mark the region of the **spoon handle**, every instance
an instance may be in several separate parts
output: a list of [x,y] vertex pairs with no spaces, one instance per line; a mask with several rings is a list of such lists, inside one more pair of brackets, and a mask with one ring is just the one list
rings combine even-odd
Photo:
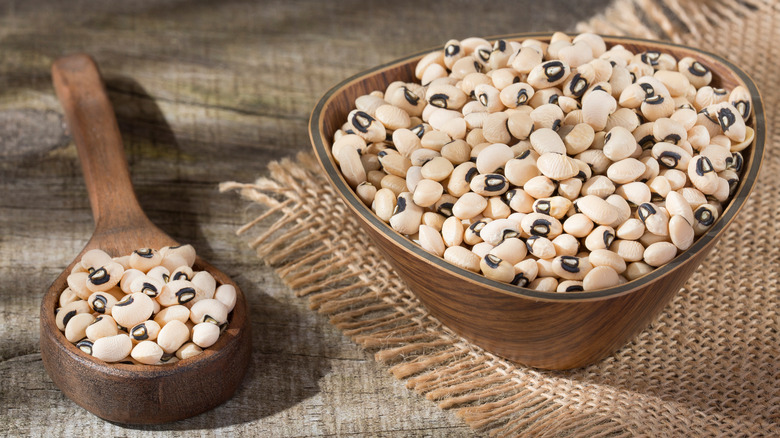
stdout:
[[67,124],[76,144],[91,205],[96,231],[106,231],[148,221],[135,196],[115,115],[96,64],[92,58],[85,54],[74,54],[56,60],[52,67],[52,77],[55,90],[64,110]]

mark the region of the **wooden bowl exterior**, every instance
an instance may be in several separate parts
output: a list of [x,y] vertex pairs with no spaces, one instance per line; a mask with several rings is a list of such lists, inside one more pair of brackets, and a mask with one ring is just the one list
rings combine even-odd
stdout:
[[[51,379],[63,393],[76,403],[99,417],[113,422],[135,424],[155,424],[176,421],[193,416],[214,408],[230,398],[242,381],[251,358],[251,330],[248,320],[246,301],[239,287],[221,272],[215,272],[215,277],[221,284],[231,284],[236,287],[237,295],[236,305],[231,314],[229,324],[216,343],[197,356],[168,365],[147,365],[107,364],[88,355],[69,342],[56,326],[54,310],[58,306],[59,292],[65,288],[68,270],[57,279],[42,301],[40,320],[40,345],[43,364]],[[216,271],[199,258],[195,266],[197,270]]]
[[[639,279],[619,286],[598,291],[563,294],[539,292],[494,281],[454,266],[428,253],[393,230],[362,203],[341,175],[331,153],[331,140],[334,132],[342,126],[357,97],[375,90],[383,90],[393,81],[414,81],[414,65],[428,51],[381,66],[348,79],[333,88],[320,100],[310,119],[310,134],[314,150],[328,178],[380,250],[428,310],[457,334],[490,352],[525,365],[547,369],[570,369],[594,363],[617,350],[652,322],[704,259],[744,204],[757,179],[764,148],[765,126],[762,103],[756,85],[743,71],[716,55],[668,43],[616,37],[603,37],[609,46],[620,44],[632,51],[658,50],[672,54],[678,59],[689,55],[710,67],[713,72],[713,85],[728,88],[743,84],[750,92],[753,100],[752,126],[756,133],[754,145],[745,151],[743,175],[732,201],[715,224],[688,249],[666,265]],[[509,40],[532,38],[549,41],[550,34],[522,34],[498,37]]]

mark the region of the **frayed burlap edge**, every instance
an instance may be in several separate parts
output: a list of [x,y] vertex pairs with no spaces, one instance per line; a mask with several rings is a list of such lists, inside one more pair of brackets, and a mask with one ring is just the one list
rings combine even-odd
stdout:
[[[250,245],[298,296],[307,296],[311,308],[329,317],[331,323],[389,367],[389,371],[409,387],[445,409],[453,408],[475,430],[496,436],[767,436],[780,434],[774,413],[728,416],[728,410],[703,409],[660,396],[653,391],[621,387],[591,378],[594,374],[608,373],[622,360],[634,358],[630,347],[585,373],[545,372],[518,367],[460,339],[428,314],[360,231],[359,225],[320,172],[318,162],[308,153],[269,164],[270,177],[248,184],[229,182],[220,185],[222,191],[239,191],[242,197],[266,208],[262,214],[239,229],[238,234],[247,234],[263,223],[266,231],[251,238]],[[698,2],[637,0],[616,2],[603,14],[579,25],[576,30],[670,40],[677,43],[705,46],[713,34],[724,28],[732,28],[761,14],[777,13],[771,3],[715,1]],[[634,342],[640,355],[645,351],[638,347],[655,340],[645,333]],[[766,409],[773,411],[780,400],[776,392],[769,394]],[[709,288],[713,279],[697,274],[697,280]],[[660,320],[652,329],[663,333],[666,319]],[[692,288],[692,298],[698,297],[698,288]],[[675,299],[673,307],[679,307],[680,299]]]

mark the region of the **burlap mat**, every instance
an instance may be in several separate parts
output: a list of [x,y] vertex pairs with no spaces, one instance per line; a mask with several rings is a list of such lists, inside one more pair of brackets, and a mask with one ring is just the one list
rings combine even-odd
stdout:
[[446,409],[453,408],[470,425],[481,432],[502,436],[780,436],[780,240],[777,219],[780,215],[780,164],[773,150],[780,114],[780,7],[770,0],[687,2],[679,0],[620,0],[603,15],[579,25],[577,30],[671,40],[721,54],[751,74],[762,92],[770,129],[764,166],[758,185],[736,222],[662,315],[634,341],[609,358],[586,368],[567,372],[545,372],[516,366],[463,341],[429,315],[359,230],[357,223],[320,173],[317,163],[308,153],[270,165],[271,178],[261,178],[253,184],[223,183],[222,190],[239,190],[245,199],[268,207],[262,215],[238,231],[251,233],[257,223],[273,224],[261,235],[254,235],[250,244],[298,296],[308,296],[313,309],[330,316],[330,321],[357,343],[375,353],[376,360],[388,364],[390,372],[412,389]]

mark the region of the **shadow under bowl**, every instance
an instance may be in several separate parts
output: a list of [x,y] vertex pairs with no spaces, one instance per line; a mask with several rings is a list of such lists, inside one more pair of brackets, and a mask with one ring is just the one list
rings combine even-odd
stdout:
[[[753,145],[743,151],[744,164],[739,184],[731,200],[715,224],[690,247],[669,263],[640,278],[615,287],[591,292],[557,293],[540,292],[498,282],[457,267],[425,251],[381,220],[361,201],[342,176],[331,152],[333,134],[343,125],[357,97],[378,90],[383,90],[393,81],[415,82],[414,69],[416,64],[428,51],[403,58],[358,74],[336,85],[323,96],[311,114],[309,130],[313,148],[327,178],[383,255],[431,314],[460,336],[492,353],[522,364],[543,369],[569,369],[591,364],[612,353],[632,339],[652,322],[701,263],[744,205],[756,182],[764,150],[765,123],[761,97],[752,79],[736,66],[719,56],[696,49],[670,43],[629,38],[604,36],[608,48],[619,43],[634,53],[652,50],[673,54],[677,60],[689,56],[709,67],[714,74],[711,85],[729,89],[741,84],[749,90],[753,104],[753,114],[748,124],[756,131]],[[551,34],[518,34],[498,37],[507,40],[536,39],[549,42]]]

